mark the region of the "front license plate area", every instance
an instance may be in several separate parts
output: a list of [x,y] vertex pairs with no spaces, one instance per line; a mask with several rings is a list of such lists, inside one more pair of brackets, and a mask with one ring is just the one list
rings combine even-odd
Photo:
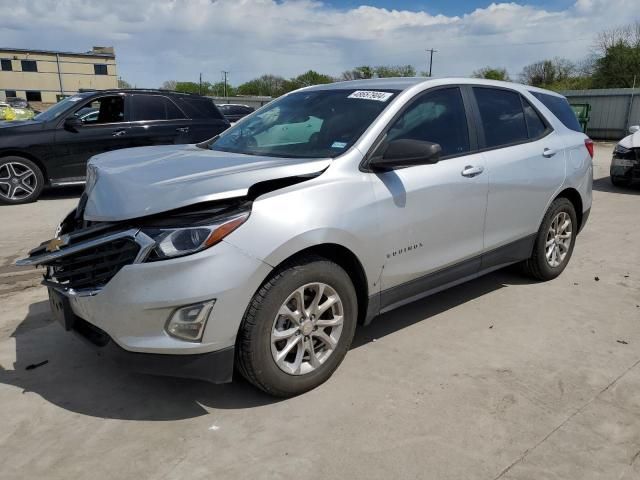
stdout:
[[49,297],[49,301],[53,319],[58,322],[68,331],[72,329],[75,320],[75,316],[71,308],[69,299],[63,294],[54,289],[50,288],[48,289]]

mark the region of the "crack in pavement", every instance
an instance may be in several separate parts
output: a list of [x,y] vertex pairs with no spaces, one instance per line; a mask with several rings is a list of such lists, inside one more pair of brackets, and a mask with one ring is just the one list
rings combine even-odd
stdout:
[[[501,471],[493,480],[499,480],[515,466],[521,462],[531,453],[536,449],[555,433],[580,413],[604,393],[606,392],[630,371],[640,364],[640,360],[638,360],[599,392],[548,433],[544,438],[534,445],[524,451],[522,455]],[[631,466],[640,455],[640,451],[632,458]]]

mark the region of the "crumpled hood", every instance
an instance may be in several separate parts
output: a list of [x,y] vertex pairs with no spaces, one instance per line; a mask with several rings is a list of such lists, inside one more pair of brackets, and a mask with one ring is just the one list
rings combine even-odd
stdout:
[[89,168],[98,176],[94,186],[87,185],[88,197],[83,218],[92,221],[120,221],[159,213],[202,202],[245,196],[252,185],[268,180],[319,173],[331,163],[331,159],[300,159],[267,157],[229,153],[200,148],[194,145],[168,145],[118,150],[94,156],[89,163]]
[[622,146],[626,148],[640,148],[640,131],[634,133],[623,138],[619,143]]

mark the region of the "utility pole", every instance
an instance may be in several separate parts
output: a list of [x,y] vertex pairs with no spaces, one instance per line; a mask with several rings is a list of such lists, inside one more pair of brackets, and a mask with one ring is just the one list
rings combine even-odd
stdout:
[[200,73],[199,76],[199,95],[202,95],[202,73]]
[[431,49],[426,49],[427,52],[430,52],[429,63],[429,77],[433,76],[432,75],[432,71],[433,55],[438,50],[434,50],[432,47]]
[[230,72],[228,71],[222,71],[224,86],[224,95],[226,101],[227,95],[227,77]]

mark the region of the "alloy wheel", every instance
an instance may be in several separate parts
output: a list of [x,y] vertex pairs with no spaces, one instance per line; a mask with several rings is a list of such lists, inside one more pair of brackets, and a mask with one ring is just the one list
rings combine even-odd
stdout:
[[292,292],[281,306],[274,320],[271,335],[271,351],[273,359],[278,367],[286,373],[293,375],[302,375],[312,372],[322,365],[331,355],[335,351],[343,329],[344,312],[342,301],[336,291],[329,285],[317,282],[304,285]]
[[547,263],[554,268],[560,266],[564,261],[569,251],[572,240],[572,222],[568,213],[562,211],[557,214],[552,221],[546,237],[545,250]]
[[6,162],[0,166],[0,196],[8,200],[16,201],[17,200],[24,200],[33,194],[37,187],[37,177],[34,171],[29,167],[21,162]]

